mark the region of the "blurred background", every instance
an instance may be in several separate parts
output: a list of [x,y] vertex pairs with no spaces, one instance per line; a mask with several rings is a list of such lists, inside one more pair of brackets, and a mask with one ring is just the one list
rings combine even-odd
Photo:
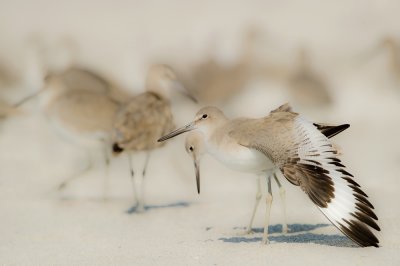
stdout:
[[[146,177],[146,213],[124,213],[132,206],[133,200],[128,160],[126,156],[113,156],[109,144],[106,153],[111,158],[108,171],[103,156],[104,142],[85,134],[71,138],[51,118],[52,77],[66,89],[103,87],[117,109],[148,89],[146,79],[149,68],[157,64],[168,64],[188,92],[200,101],[196,104],[177,93],[171,93],[170,101],[176,127],[190,122],[198,109],[205,105],[216,105],[232,118],[239,116],[262,117],[285,102],[290,102],[294,109],[312,121],[336,124],[348,123],[352,126],[333,140],[343,149],[343,162],[362,186],[375,206],[382,230],[380,237],[384,251],[369,254],[390,263],[400,262],[396,249],[400,248],[398,224],[400,217],[398,192],[400,163],[400,37],[399,0],[322,2],[314,0],[300,1],[98,1],[0,0],[0,209],[2,213],[0,255],[6,265],[38,263],[110,264],[136,262],[147,264],[156,262],[192,264],[223,263],[237,257],[235,264],[246,261],[242,250],[248,251],[250,262],[264,262],[266,256],[257,254],[253,243],[227,244],[217,238],[235,234],[234,227],[245,227],[254,201],[255,180],[253,176],[231,171],[206,155],[201,164],[202,194],[197,195],[192,161],[184,150],[184,137],[178,137],[152,152]],[[298,187],[282,181],[287,189],[288,223],[328,223]],[[282,223],[281,203],[276,192],[272,213],[272,224]],[[362,263],[373,263],[360,253],[339,253],[338,260],[350,258]],[[139,173],[145,160],[145,152],[132,153],[133,166]],[[279,243],[268,252],[272,263],[285,247],[285,243]],[[256,218],[255,226],[262,227],[264,204]],[[41,90],[45,92],[19,105],[19,101]],[[82,172],[66,186],[60,189],[62,182]],[[302,255],[308,253],[300,247],[296,248]],[[75,108],[66,108],[67,115]],[[72,116],[81,117],[77,110]],[[330,254],[321,252],[321,258]]]

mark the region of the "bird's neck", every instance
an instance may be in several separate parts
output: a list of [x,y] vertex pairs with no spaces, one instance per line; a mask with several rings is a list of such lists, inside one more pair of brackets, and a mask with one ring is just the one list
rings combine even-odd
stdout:
[[201,131],[204,137],[204,139],[207,144],[208,145],[212,145],[213,143],[217,143],[221,141],[225,134],[225,128],[227,124],[230,121],[227,119],[222,119],[216,123],[215,123],[207,127],[202,129]]
[[170,89],[166,83],[159,80],[152,79],[148,79],[146,82],[146,90],[153,93],[160,95],[165,98],[168,99],[170,98]]

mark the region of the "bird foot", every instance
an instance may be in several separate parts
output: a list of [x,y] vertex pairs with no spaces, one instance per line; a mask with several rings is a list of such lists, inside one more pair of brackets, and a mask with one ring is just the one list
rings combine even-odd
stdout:
[[144,205],[140,204],[136,207],[136,211],[137,213],[141,213],[145,212],[145,208]]
[[289,233],[288,232],[288,228],[287,225],[283,225],[282,229],[282,233],[285,234]]
[[262,245],[269,245],[270,243],[269,239],[267,238],[269,237],[263,237],[262,241],[261,242]]
[[140,204],[136,204],[130,208],[125,212],[129,214],[138,213],[143,213],[145,212],[145,208],[144,205]]
[[237,235],[238,236],[253,235],[255,232],[251,229],[247,229],[244,231],[238,232]]

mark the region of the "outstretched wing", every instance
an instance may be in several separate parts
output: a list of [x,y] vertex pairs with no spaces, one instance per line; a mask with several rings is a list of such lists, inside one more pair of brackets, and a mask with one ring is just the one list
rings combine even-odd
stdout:
[[[335,136],[350,127],[350,125],[348,124],[337,125],[332,125],[324,123],[313,123],[313,124],[320,132],[326,136],[326,137],[331,138]],[[271,111],[271,113],[286,112],[292,112],[293,114],[293,109],[290,105],[289,103],[286,103]]]
[[237,139],[241,145],[260,151],[273,161],[292,184],[300,186],[309,197],[332,223],[346,235],[361,246],[378,246],[379,241],[370,228],[381,231],[376,222],[378,218],[373,211],[373,205],[367,200],[368,196],[361,190],[360,185],[354,181],[351,174],[347,172],[337,155],[337,151],[325,135],[320,132],[312,123],[302,118],[298,114],[290,112],[276,112],[263,119],[251,120],[238,129],[230,132],[231,137]]
[[326,137],[331,138],[335,136],[345,130],[351,126],[349,124],[345,124],[339,125],[338,126],[320,123],[313,123],[313,124],[320,132],[326,136]]

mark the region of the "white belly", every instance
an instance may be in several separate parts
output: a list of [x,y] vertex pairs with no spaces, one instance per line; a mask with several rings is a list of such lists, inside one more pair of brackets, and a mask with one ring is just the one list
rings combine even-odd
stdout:
[[259,174],[263,172],[269,171],[275,168],[275,166],[270,159],[260,152],[256,150],[247,148],[243,146],[239,145],[235,143],[222,143],[218,145],[208,145],[207,149],[210,154],[222,163],[228,167],[234,170],[253,173]]

